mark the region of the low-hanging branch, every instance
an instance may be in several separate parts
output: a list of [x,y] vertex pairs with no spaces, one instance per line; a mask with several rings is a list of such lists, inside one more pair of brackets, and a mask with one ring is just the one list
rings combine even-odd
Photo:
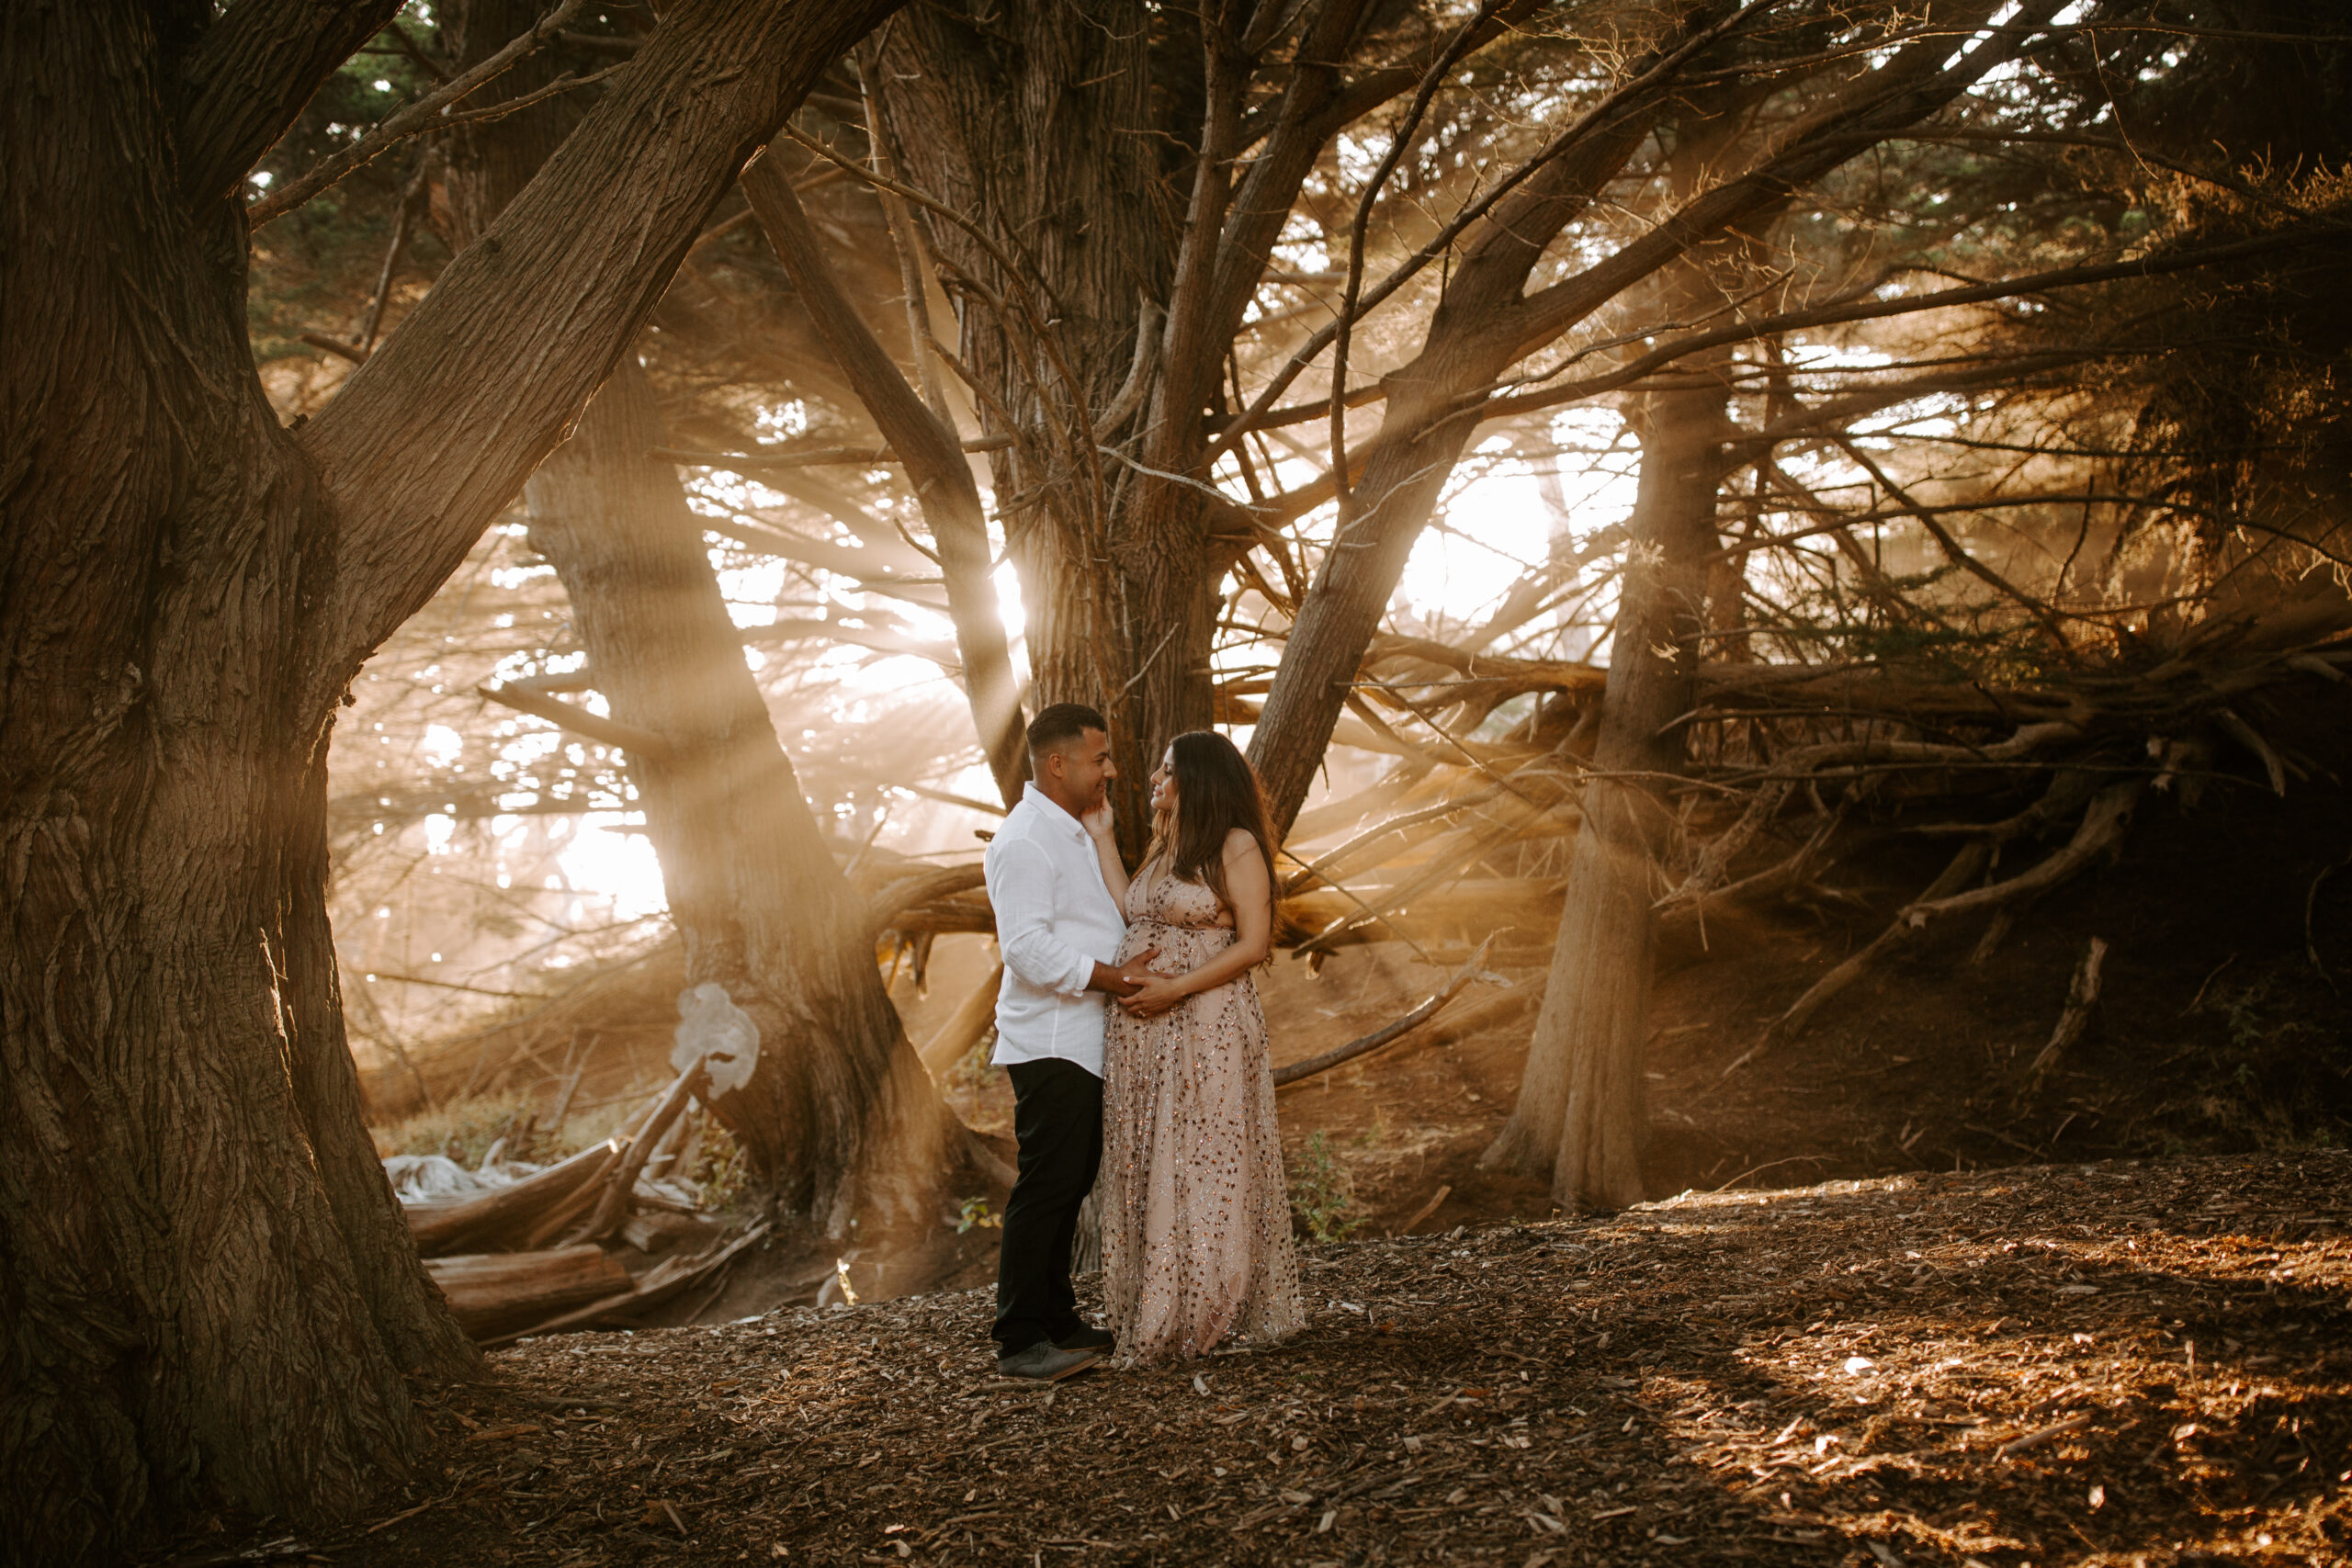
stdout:
[[[899,464],[902,460],[890,446],[842,446],[795,449],[781,448],[773,452],[714,452],[660,447],[649,449],[650,457],[669,462],[743,471],[818,467],[866,467]],[[983,435],[962,440],[961,450],[967,454],[989,453],[1009,448],[1013,441],[1007,435]]]
[[1406,1035],[1433,1017],[1467,986],[1483,976],[1487,955],[1501,931],[1490,932],[1468,962],[1456,970],[1439,989],[1408,1013],[1376,1031],[1309,1059],[1276,1069],[1272,1076],[1278,1089],[1371,1053]]
[[484,685],[476,687],[477,694],[489,701],[547,721],[580,737],[639,757],[667,756],[671,749],[666,739],[653,732],[624,724],[552,697],[513,686]]

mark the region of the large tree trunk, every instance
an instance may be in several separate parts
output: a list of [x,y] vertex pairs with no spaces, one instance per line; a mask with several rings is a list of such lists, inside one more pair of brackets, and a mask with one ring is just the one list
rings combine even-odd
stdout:
[[157,1528],[202,1506],[311,1520],[348,1512],[403,1476],[421,1439],[407,1379],[470,1374],[479,1366],[424,1275],[361,1125],[325,916],[324,753],[335,704],[366,652],[442,581],[601,379],[748,147],[762,144],[817,67],[871,22],[874,6],[680,4],[590,120],[594,125],[500,254],[454,268],[324,413],[299,434],[280,429],[257,384],[244,326],[243,175],[332,67],[396,7],[247,0],[224,11],[89,1],[0,8],[0,1501],[10,1519],[0,1560],[45,1563],[120,1560]]
[[[1599,778],[1588,784],[1552,966],[1515,1109],[1485,1161],[1552,1175],[1555,1200],[1570,1209],[1621,1209],[1644,1198],[1641,1158],[1646,1119],[1643,1085],[1653,952],[1654,836],[1663,821],[1650,778]],[[1663,774],[1681,763],[1680,733],[1668,727],[1689,707],[1702,651],[1707,559],[1716,547],[1715,502],[1724,436],[1724,395],[1720,389],[1650,394],[1638,409],[1643,464],[1593,768],[1600,774]]]
[[[956,3],[906,10],[886,33],[880,73],[887,117],[915,183],[974,221],[1021,270],[1009,276],[987,248],[956,225],[933,221],[928,231],[961,308],[959,357],[978,380],[984,429],[1015,436],[1016,446],[993,457],[995,491],[1023,590],[1027,654],[1036,705],[1075,700],[1100,706],[1111,719],[1120,778],[1114,794],[1124,847],[1136,852],[1148,821],[1145,779],[1170,735],[1211,722],[1214,697],[1208,666],[1216,583],[1197,494],[1139,472],[1101,448],[1125,446],[1143,411],[1133,398],[1114,430],[1105,425],[1136,362],[1139,339],[1158,322],[1146,302],[1165,301],[1180,238],[1153,112],[1155,90],[1185,90],[1155,79],[1152,17],[1132,0],[1013,1],[978,19]],[[1001,307],[963,284],[977,281]]]
[[0,1502],[12,1520],[0,1558],[56,1562],[116,1557],[147,1519],[207,1503],[306,1516],[352,1506],[408,1465],[419,1438],[404,1376],[466,1374],[476,1363],[422,1271],[360,1121],[324,912],[324,760],[331,709],[299,700],[318,657],[304,613],[334,564],[315,482],[255,387],[243,326],[243,226],[219,200],[189,205],[174,188],[172,83],[142,7],[9,7],[0,42],[8,69],[0,376],[6,515],[0,553]]
[[629,751],[629,768],[661,865],[672,918],[686,944],[688,984],[718,983],[759,1028],[761,1058],[750,1083],[714,1103],[780,1210],[839,1235],[854,1213],[901,1219],[924,1209],[939,1178],[960,1157],[956,1126],[916,1058],[881,981],[862,907],[823,842],[747,665],[702,536],[672,468],[645,454],[666,444],[650,386],[633,358],[623,359],[571,437],[527,484],[532,544],[552,562],[569,595],[594,681],[616,722],[658,738],[659,744]]
[[[556,567],[612,719],[661,743],[628,750],[629,767],[662,870],[670,914],[686,947],[689,986],[716,982],[758,1027],[762,1053],[752,1080],[712,1107],[745,1150],[757,1182],[780,1213],[838,1235],[859,1210],[878,1220],[909,1216],[924,1208],[938,1179],[959,1156],[956,1124],[914,1057],[875,964],[863,908],[823,842],[746,662],[702,535],[673,468],[646,454],[667,444],[652,389],[633,355],[624,355],[571,436],[526,485],[532,544]],[[471,130],[448,160],[453,242],[472,244],[533,177],[559,140],[548,107],[534,107]],[[535,19],[533,0],[466,0],[451,11],[461,63],[493,53]],[[527,91],[528,82],[500,83],[500,96]]]

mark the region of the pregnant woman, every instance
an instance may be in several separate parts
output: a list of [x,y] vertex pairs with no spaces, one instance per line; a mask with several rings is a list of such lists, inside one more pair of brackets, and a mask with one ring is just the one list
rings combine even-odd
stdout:
[[1107,1312],[1123,1358],[1131,1363],[1202,1355],[1232,1337],[1265,1344],[1295,1331],[1303,1314],[1275,1111],[1267,1031],[1252,973],[1272,953],[1273,841],[1256,778],[1239,751],[1221,734],[1195,731],[1176,738],[1152,778],[1153,838],[1143,863],[1125,887],[1113,886],[1130,922],[1118,962],[1157,947],[1152,977],[1111,1010],[1106,1032],[1102,1215]]

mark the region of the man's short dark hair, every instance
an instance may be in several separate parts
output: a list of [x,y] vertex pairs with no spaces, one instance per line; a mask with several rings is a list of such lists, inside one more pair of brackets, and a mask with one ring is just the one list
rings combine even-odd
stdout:
[[1047,754],[1078,739],[1088,729],[1107,733],[1107,724],[1101,713],[1092,707],[1078,703],[1057,703],[1043,708],[1027,726],[1027,744],[1033,757]]

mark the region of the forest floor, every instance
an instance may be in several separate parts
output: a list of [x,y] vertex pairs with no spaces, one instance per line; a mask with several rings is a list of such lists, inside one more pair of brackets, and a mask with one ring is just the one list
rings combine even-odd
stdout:
[[669,1562],[1363,1564],[1378,1562],[1939,1564],[2344,1563],[2352,1552],[2352,1154],[2319,1151],[1910,1174],[1787,1190],[1690,1194],[1607,1217],[1513,1223],[1306,1249],[1310,1326],[1289,1343],[1149,1371],[1101,1369],[1042,1392],[994,1380],[983,1292],[954,1291],[820,1312],[797,1305],[721,1325],[552,1337],[492,1355],[492,1381],[425,1394],[437,1448],[418,1483],[354,1526],[298,1536],[266,1527],[183,1542],[174,1564],[305,1559],[345,1564],[612,1564]]

